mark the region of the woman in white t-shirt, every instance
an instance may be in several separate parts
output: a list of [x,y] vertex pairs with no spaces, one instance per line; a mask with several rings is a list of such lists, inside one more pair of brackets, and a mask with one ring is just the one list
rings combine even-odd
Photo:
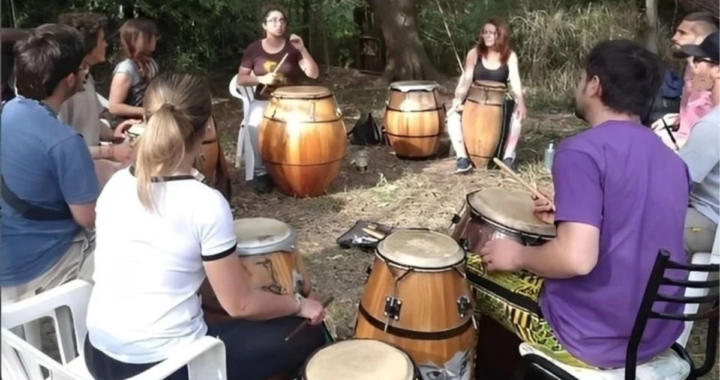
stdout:
[[[219,192],[195,179],[193,163],[199,153],[211,113],[211,95],[206,81],[190,75],[164,74],[153,80],[147,89],[144,106],[148,121],[144,132],[137,142],[134,164],[111,178],[97,202],[97,247],[95,253],[95,285],[88,309],[88,337],[85,342],[85,361],[95,380],[113,380],[131,377],[166,359],[174,350],[207,335],[219,337],[226,345],[228,378],[232,380],[263,380],[278,374],[292,375],[312,352],[324,343],[324,333],[320,324],[325,314],[322,304],[314,300],[277,295],[251,288],[243,275],[240,259],[235,253],[236,239],[230,206]],[[222,306],[235,320],[208,327],[204,321],[198,291],[206,275]],[[298,336],[287,342],[283,339],[302,322],[309,318],[312,326],[302,330]],[[182,369],[169,379],[187,379],[187,369]]]

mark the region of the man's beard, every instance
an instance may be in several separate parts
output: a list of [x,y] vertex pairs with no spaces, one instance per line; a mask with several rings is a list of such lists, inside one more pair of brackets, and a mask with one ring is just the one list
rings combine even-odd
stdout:
[[672,44],[670,49],[672,57],[676,59],[684,59],[690,57],[686,53],[682,51],[680,46],[676,44]]
[[692,87],[694,91],[700,92],[709,91],[713,89],[714,82],[710,75],[704,74],[706,75],[700,75],[696,74],[692,80]]
[[574,104],[574,115],[581,120],[587,122],[587,119],[586,119],[584,110],[580,107],[577,101],[578,100],[575,100],[573,106]]

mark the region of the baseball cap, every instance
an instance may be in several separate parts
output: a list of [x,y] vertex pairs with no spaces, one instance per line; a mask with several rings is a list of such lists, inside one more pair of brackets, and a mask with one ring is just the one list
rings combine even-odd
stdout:
[[714,32],[706,37],[699,45],[685,45],[681,48],[684,53],[692,57],[697,58],[706,59],[716,64],[720,63],[720,35],[718,32]]

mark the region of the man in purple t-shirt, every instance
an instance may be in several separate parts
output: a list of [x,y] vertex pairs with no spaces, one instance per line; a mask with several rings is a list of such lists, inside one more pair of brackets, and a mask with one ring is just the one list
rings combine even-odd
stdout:
[[[573,358],[591,367],[608,368],[623,367],[628,341],[649,276],[659,250],[667,249],[675,261],[684,262],[683,229],[690,188],[687,170],[682,160],[648,129],[640,124],[640,117],[650,104],[650,94],[656,94],[661,80],[656,57],[644,48],[629,41],[606,41],[599,44],[590,52],[576,92],[576,114],[592,128],[567,139],[558,146],[552,169],[555,192],[555,208],[536,200],[536,216],[557,226],[557,237],[542,246],[526,247],[509,240],[492,240],[479,252],[489,271],[511,272],[526,270],[546,279],[539,300],[542,322],[549,325],[558,344]],[[647,361],[668,349],[681,333],[683,325],[677,322],[650,320],[639,349],[638,362]],[[660,305],[670,312],[679,312],[681,305]]]

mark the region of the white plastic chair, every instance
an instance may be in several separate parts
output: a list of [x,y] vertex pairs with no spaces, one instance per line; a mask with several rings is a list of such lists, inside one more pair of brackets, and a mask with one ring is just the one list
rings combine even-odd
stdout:
[[239,86],[237,82],[237,74],[229,81],[229,91],[232,96],[241,100],[243,107],[243,118],[241,122],[238,137],[237,147],[235,159],[235,167],[238,168],[241,166],[241,161],[244,160],[245,166],[246,182],[252,180],[254,176],[254,172],[255,158],[249,130],[250,106],[255,99],[254,94],[255,90],[255,86]]
[[[2,378],[10,380],[45,380],[41,368],[48,370],[52,380],[94,380],[87,370],[81,352],[87,331],[85,323],[89,298],[92,291],[92,285],[82,280],[75,280],[26,300],[3,307],[1,339],[2,345]],[[168,359],[148,370],[132,378],[132,380],[159,380],[165,378],[184,366],[188,366],[189,380],[227,380],[225,347],[221,340],[210,337],[204,337],[190,345],[178,348]],[[69,318],[61,322],[70,324],[56,331],[70,345],[60,345],[61,363],[52,359],[9,330],[48,314],[57,313],[61,308],[65,310],[67,317],[72,316],[72,324]],[[76,350],[72,343],[73,335],[79,347]]]
[[[692,255],[690,263],[703,265],[720,263],[720,227],[716,231],[712,249],[712,252],[698,252]],[[676,342],[685,348],[688,342],[693,326],[693,321],[686,321],[684,331]],[[686,297],[701,297],[708,295],[708,289],[694,288],[687,288],[684,295]],[[690,272],[688,278],[691,281],[707,281],[708,277],[708,272]],[[699,304],[686,304],[684,314],[693,314],[697,312]]]

